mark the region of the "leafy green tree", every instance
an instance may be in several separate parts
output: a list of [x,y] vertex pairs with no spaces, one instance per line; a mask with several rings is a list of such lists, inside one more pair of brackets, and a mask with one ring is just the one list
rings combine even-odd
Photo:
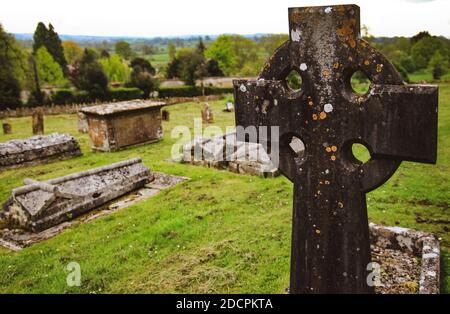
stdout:
[[260,44],[268,55],[272,55],[275,50],[285,42],[289,39],[287,34],[270,34],[264,36],[260,38]]
[[39,48],[43,46],[47,46],[48,40],[48,32],[47,28],[44,23],[40,22],[39,22],[34,33],[33,38],[33,52],[36,52]]
[[108,79],[104,71],[102,66],[98,60],[97,54],[91,49],[85,49],[84,53],[80,61],[76,62],[70,74],[72,83],[74,84],[74,86],[81,90],[87,91],[91,96],[97,99],[102,100],[106,98],[108,90]]
[[196,48],[198,53],[202,55],[204,55],[204,53],[206,49],[206,48],[201,37],[200,36],[199,41]]
[[431,36],[428,31],[424,31],[420,32],[414,36],[410,38],[411,43],[412,45],[418,42],[424,38],[428,37],[432,37]]
[[38,78],[41,84],[46,84],[59,85],[65,83],[63,72],[59,64],[54,60],[52,56],[43,45],[37,50],[35,59],[36,63]]
[[115,53],[119,55],[126,60],[128,60],[133,56],[133,52],[129,43],[125,41],[117,41],[115,45]]
[[48,29],[42,22],[38,23],[38,24],[33,37],[33,53],[37,53],[38,49],[44,46],[54,59],[60,66],[65,73],[67,69],[67,61],[65,57],[63,48],[62,43],[52,24],[49,24]]
[[124,63],[119,55],[114,54],[107,58],[102,58],[98,61],[102,64],[104,70],[110,82],[125,82],[129,80],[130,70],[128,66]]
[[13,36],[5,32],[5,31],[0,23],[0,102],[0,109],[10,108],[14,108],[22,104],[20,94],[23,86],[26,82],[26,77],[28,70],[28,65],[25,52],[20,48]]
[[252,40],[239,35],[221,35],[213,42],[205,52],[206,57],[217,60],[221,68],[226,75],[240,75],[255,74],[258,72],[262,62],[258,54],[258,48],[255,42]]
[[158,87],[158,80],[154,77],[155,71],[150,62],[142,58],[136,58],[131,61],[132,71],[130,77],[130,85],[138,88],[143,91],[143,96],[145,99],[149,98],[151,92],[156,90]]
[[149,72],[151,75],[155,75],[156,73],[156,71],[149,61],[143,58],[137,57],[132,60],[130,64],[132,68],[134,68],[138,66],[141,70]]
[[180,69],[180,60],[175,57],[168,63],[166,70],[166,77],[167,79],[171,79],[179,77]]
[[142,54],[146,55],[150,55],[154,54],[158,52],[158,48],[152,45],[144,44],[142,45],[141,45],[140,49],[142,53]]
[[399,62],[395,61],[394,60],[393,64],[397,70],[401,75],[403,79],[405,82],[409,82],[410,81],[409,78],[408,73],[404,67]]
[[176,56],[176,47],[174,43],[170,42],[167,46],[167,49],[170,60],[173,60]]
[[110,58],[111,55],[109,53],[107,49],[105,49],[101,48],[99,52],[100,54],[100,58]]
[[219,64],[216,60],[212,59],[208,59],[206,62],[206,68],[207,76],[220,77],[224,76],[224,74],[222,70],[220,68]]
[[[447,56],[448,52],[443,41],[439,38],[434,36],[425,36],[414,44],[411,49],[411,55],[417,69],[422,69],[426,68],[431,58],[435,53],[438,49],[443,55]],[[445,53],[443,52],[445,49]]]
[[81,58],[83,54],[83,50],[76,42],[70,41],[63,41],[62,45],[64,50],[64,54],[66,59],[69,64],[73,64],[76,60],[82,59]]
[[408,56],[403,58],[399,61],[399,62],[402,67],[409,73],[413,73],[416,69],[414,61],[413,61],[412,57]]
[[194,86],[197,79],[201,79],[204,75],[204,71],[201,67],[205,60],[203,56],[199,54],[197,50],[186,48],[181,48],[177,54],[177,58],[180,62],[179,72],[178,75],[181,80],[184,81],[186,85]]
[[428,66],[432,73],[433,77],[433,79],[438,80],[440,80],[442,75],[448,73],[449,69],[449,62],[447,58],[439,51],[436,51],[430,60]]

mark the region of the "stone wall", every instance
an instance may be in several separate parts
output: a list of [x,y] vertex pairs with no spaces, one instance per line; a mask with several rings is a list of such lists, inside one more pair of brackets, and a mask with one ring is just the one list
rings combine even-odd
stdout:
[[[98,105],[101,103],[94,103],[88,104],[82,103],[84,104],[53,105],[45,106],[41,107],[45,115],[73,114],[76,114],[81,108],[91,106]],[[193,102],[214,101],[222,99],[220,95],[209,95],[211,96],[187,97],[176,97],[161,99],[154,99],[157,101],[164,101],[168,105],[186,102]],[[24,106],[13,110],[7,109],[0,112],[0,119],[10,118],[15,117],[19,117],[32,116],[33,112],[38,108],[34,107],[28,107]]]

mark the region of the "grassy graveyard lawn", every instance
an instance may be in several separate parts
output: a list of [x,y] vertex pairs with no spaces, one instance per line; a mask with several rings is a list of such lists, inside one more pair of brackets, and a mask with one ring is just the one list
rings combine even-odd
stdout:
[[[171,130],[177,125],[188,125],[192,130],[194,118],[200,117],[201,103],[185,103],[169,107],[171,121],[164,123],[165,137],[158,143],[132,148],[114,153],[91,153],[88,136],[77,132],[76,115],[45,116],[45,130],[47,134],[53,132],[66,132],[78,137],[84,155],[70,160],[0,172],[0,203],[4,202],[9,196],[12,188],[22,185],[23,179],[28,177],[38,180],[44,180],[138,156],[153,170],[190,177],[189,181],[167,190],[152,198],[127,208],[84,224],[76,224],[58,236],[17,253],[0,248],[0,293],[7,293],[182,293],[284,293],[288,285],[291,229],[292,185],[286,178],[264,179],[200,167],[169,162],[172,146],[179,138],[171,139]],[[441,238],[442,258],[442,292],[450,293],[450,208],[450,83],[440,86],[438,165],[432,165],[404,162],[396,173],[386,184],[367,195],[370,221],[383,224],[406,227],[432,232]],[[31,135],[31,117],[10,119],[14,134],[0,137],[1,142],[14,138],[23,138]],[[224,130],[225,126],[234,124],[234,113],[223,113],[224,101],[210,102],[214,114],[215,124]],[[81,287],[66,286],[67,266],[71,262],[78,262],[81,267]]]

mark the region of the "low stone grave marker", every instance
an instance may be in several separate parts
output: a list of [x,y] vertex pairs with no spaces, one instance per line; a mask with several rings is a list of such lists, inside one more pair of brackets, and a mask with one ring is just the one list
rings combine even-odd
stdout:
[[[373,284],[369,281],[371,257],[365,194],[387,181],[403,160],[431,163],[436,162],[438,87],[433,85],[406,85],[393,65],[381,54],[360,38],[360,13],[357,5],[341,5],[337,6],[289,8],[289,40],[276,50],[263,69],[257,81],[234,80],[236,125],[244,128],[264,126],[279,128],[279,170],[294,183],[294,201],[292,231],[290,293],[374,293]],[[372,81],[369,91],[363,95],[354,92],[350,82],[352,75],[359,69]],[[363,143],[371,153],[371,159],[363,164],[352,155],[353,143]],[[303,78],[301,90],[292,90],[285,80],[293,69]],[[296,154],[289,145],[294,137],[301,140],[305,147],[303,155]]]
[[234,106],[232,102],[227,102],[225,107],[226,108],[222,110],[225,112],[234,112]]
[[235,173],[253,175],[264,177],[274,177],[279,175],[278,169],[272,162],[264,147],[258,143],[249,143],[237,140],[235,132],[223,135],[217,136],[210,138],[203,137],[197,138],[182,146],[182,153],[181,162],[227,170]]
[[170,115],[169,111],[165,110],[162,110],[162,120],[165,121],[169,121],[170,117]]
[[171,175],[158,172],[153,172],[142,163],[140,157],[84,171],[41,182],[30,179],[24,179],[25,185],[13,190],[11,198],[5,203],[0,211],[0,245],[13,250],[18,250],[56,235],[76,222],[87,222],[91,220],[114,212],[154,196],[164,189],[169,188],[188,179],[188,178]]
[[3,130],[3,134],[5,135],[12,134],[12,129],[11,124],[7,123],[3,123],[2,126]]
[[79,144],[75,138],[67,134],[62,134],[55,133],[48,135],[39,135],[24,139],[14,139],[0,144],[0,171],[6,169],[29,165],[41,164],[53,160],[62,160],[82,155]]
[[161,114],[160,109],[166,104],[163,102],[158,102],[142,100],[129,101],[106,104],[83,108],[81,112],[86,115],[88,123],[88,130],[92,145],[93,151],[116,151],[129,146],[159,141],[163,136],[163,131],[161,121]]
[[44,113],[42,109],[41,108],[37,108],[39,109],[34,110],[32,116],[32,129],[33,135],[40,135],[44,134]]
[[17,188],[12,191],[12,196],[6,203],[0,217],[4,225],[10,229],[18,228],[35,232],[50,228],[60,223],[74,218],[124,194],[143,186],[153,180],[153,176],[149,169],[142,164],[140,158],[137,158],[85,171],[42,182],[35,181],[31,179],[25,179],[25,186]]
[[201,112],[202,120],[203,123],[208,123],[206,124],[212,123],[214,122],[213,118],[213,114],[211,108],[210,108],[208,103],[205,103],[203,108]]
[[77,126],[79,134],[80,133],[87,133],[88,131],[88,124],[87,119],[85,114],[81,112],[77,112],[78,122]]

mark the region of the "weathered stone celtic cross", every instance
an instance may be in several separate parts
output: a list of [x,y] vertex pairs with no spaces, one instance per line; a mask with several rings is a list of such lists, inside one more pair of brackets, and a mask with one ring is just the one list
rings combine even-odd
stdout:
[[[431,163],[436,162],[438,88],[434,86],[406,85],[392,64],[360,37],[360,20],[359,7],[355,5],[342,6],[289,8],[290,40],[277,49],[264,67],[257,81],[234,80],[236,108],[236,124],[244,127],[253,126],[279,126],[279,170],[294,183],[294,200],[292,238],[290,293],[372,293],[374,288],[367,284],[368,266],[371,260],[365,193],[383,184],[395,171],[403,160]],[[350,83],[351,75],[360,69],[372,81],[369,91],[362,95],[354,92]],[[360,143],[366,146],[371,154],[371,159],[364,164],[355,159],[351,150],[353,143]],[[291,70],[296,70],[302,77],[302,88],[298,92],[289,88],[286,79]],[[305,146],[304,156],[296,155],[289,145],[293,137],[301,139]]]

